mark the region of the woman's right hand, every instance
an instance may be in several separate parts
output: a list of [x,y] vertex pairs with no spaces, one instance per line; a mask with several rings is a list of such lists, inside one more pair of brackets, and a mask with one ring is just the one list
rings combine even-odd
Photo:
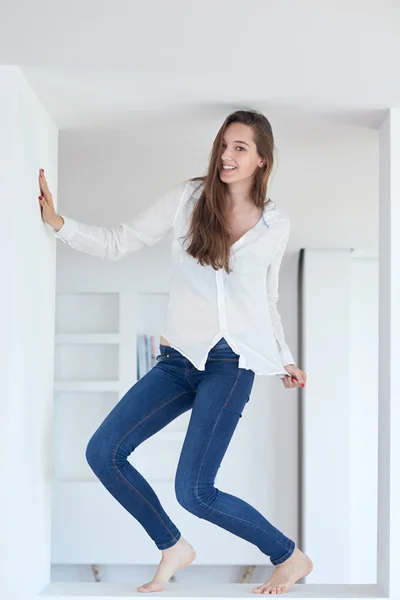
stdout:
[[45,178],[44,171],[41,169],[39,173],[39,184],[42,196],[38,198],[42,209],[42,218],[44,222],[50,225],[56,229],[60,229],[65,221],[55,212],[52,195],[48,187],[47,182]]

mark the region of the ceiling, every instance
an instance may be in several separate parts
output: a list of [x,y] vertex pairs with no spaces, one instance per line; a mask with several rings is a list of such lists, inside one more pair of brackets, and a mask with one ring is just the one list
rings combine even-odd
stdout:
[[163,1],[101,0],[36,1],[6,0],[0,4],[0,61],[2,65],[19,65],[30,84],[60,129],[111,129],[128,127],[144,117],[151,120],[151,115],[169,115],[189,120],[197,116],[226,116],[231,109],[251,107],[266,113],[269,109],[294,122],[335,122],[378,129],[386,109],[400,106],[400,4],[398,0],[211,0],[167,0]]

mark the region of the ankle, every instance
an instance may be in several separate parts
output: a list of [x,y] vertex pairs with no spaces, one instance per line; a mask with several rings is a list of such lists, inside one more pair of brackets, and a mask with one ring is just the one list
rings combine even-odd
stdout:
[[181,546],[184,542],[183,538],[181,536],[178,541],[174,544],[171,546],[167,548],[162,550],[162,553],[168,553],[168,552]]

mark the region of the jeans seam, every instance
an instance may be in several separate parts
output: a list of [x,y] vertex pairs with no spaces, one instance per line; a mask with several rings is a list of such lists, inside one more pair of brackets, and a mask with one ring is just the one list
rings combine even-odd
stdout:
[[151,416],[178,398],[182,395],[188,393],[186,391],[179,394],[164,404],[156,410],[146,416],[127,432],[121,438],[114,449],[112,457],[112,463],[114,468],[119,476],[133,489],[135,493],[143,499],[155,514],[162,524],[165,529],[172,537],[173,541],[178,541],[179,537],[173,535],[157,511],[151,503],[140,493],[138,489],[134,486],[126,479],[118,468],[115,463],[115,456],[118,448],[122,442],[125,437],[139,425],[146,420]]
[[[234,515],[229,515],[229,514],[214,508],[208,504],[202,501],[199,495],[198,490],[198,486],[201,473],[207,452],[213,436],[216,427],[220,419],[222,413],[222,409],[226,406],[238,382],[240,375],[242,371],[239,370],[234,384],[229,394],[228,398],[222,408],[216,420],[213,428],[206,448],[203,457],[199,471],[198,477],[196,483],[195,492],[195,496],[201,505],[205,505],[209,509],[220,514],[227,516],[231,518],[236,519],[250,526],[259,530],[268,535],[266,531],[254,524]],[[279,540],[275,540],[279,545],[287,549]]]
[[[202,461],[200,467],[196,483],[195,492],[195,497],[199,500],[201,504],[207,504],[202,502],[199,496],[198,491],[198,486],[200,477],[205,459],[208,449],[212,439],[213,434],[222,414],[222,409],[221,409],[219,413],[218,417],[215,422],[214,426],[211,432],[210,437],[206,449],[205,449]],[[232,393],[232,392],[236,385],[240,375],[240,371],[238,371],[236,379],[234,384],[229,394],[228,399],[225,403],[222,408],[226,406],[227,403]]]
[[[228,396],[228,397],[223,406],[223,408],[227,405],[238,382],[241,374],[241,370],[238,370],[237,376],[234,384]],[[210,438],[211,441],[211,438],[215,428],[214,427]],[[208,450],[208,445],[207,448]]]

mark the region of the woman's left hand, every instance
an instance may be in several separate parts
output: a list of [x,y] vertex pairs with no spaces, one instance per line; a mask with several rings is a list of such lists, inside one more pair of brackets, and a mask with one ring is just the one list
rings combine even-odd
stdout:
[[300,387],[304,388],[306,381],[307,377],[305,372],[294,365],[289,364],[284,367],[288,374],[286,377],[282,378],[282,382],[285,388],[293,388]]

